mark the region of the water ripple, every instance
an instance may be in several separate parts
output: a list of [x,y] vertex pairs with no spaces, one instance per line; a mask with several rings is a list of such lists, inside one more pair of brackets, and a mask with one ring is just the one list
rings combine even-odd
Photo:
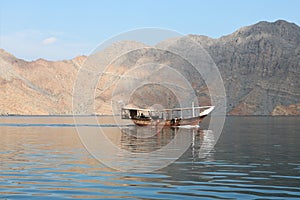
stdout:
[[[289,132],[289,126],[295,118],[288,118],[286,127],[281,119],[247,118],[243,120],[235,118],[229,118],[223,134],[214,149],[204,158],[197,156],[200,148],[192,145],[185,154],[175,162],[168,166],[152,173],[126,173],[114,171],[100,163],[89,155],[78,138],[74,124],[70,123],[58,124],[46,124],[47,118],[43,118],[44,121],[37,121],[20,124],[11,122],[11,117],[9,123],[0,123],[0,199],[7,199],[21,198],[26,199],[101,199],[108,198],[117,199],[121,198],[138,199],[266,199],[300,199],[300,190],[299,185],[300,173],[299,153],[300,137],[294,129]],[[103,126],[110,130],[117,128],[108,123]],[[197,145],[201,145],[201,134],[197,139]],[[263,129],[268,123],[268,129],[272,134]],[[278,132],[278,126],[287,132]],[[89,124],[80,124],[88,128]],[[132,140],[130,144],[135,144],[136,140]]]

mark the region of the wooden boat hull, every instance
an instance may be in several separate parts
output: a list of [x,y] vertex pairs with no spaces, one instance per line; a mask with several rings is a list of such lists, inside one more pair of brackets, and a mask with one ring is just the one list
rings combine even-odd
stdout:
[[[198,125],[214,108],[214,106],[208,106],[196,107],[192,106],[194,107],[181,108],[165,109],[156,111],[156,110],[147,109],[131,108],[121,108],[121,119],[132,119],[133,123],[139,126],[175,126],[194,125]],[[183,115],[188,112],[190,112],[189,116]]]
[[163,120],[159,119],[155,120],[150,118],[140,119],[142,118],[136,119],[132,119],[135,125],[142,126],[175,126],[194,125],[199,125],[202,121],[207,115],[202,115],[204,116],[199,116],[185,119],[181,119]]

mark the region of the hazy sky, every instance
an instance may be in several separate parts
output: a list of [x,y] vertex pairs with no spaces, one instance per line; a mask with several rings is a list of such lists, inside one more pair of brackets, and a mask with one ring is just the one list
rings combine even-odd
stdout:
[[39,58],[44,58],[49,60],[68,59],[83,54],[87,55],[100,43],[109,38],[122,32],[138,28],[149,27],[156,27],[175,30],[183,34],[195,34],[206,35],[215,38],[232,33],[239,28],[243,26],[247,26],[262,21],[268,21],[272,22],[279,19],[283,19],[300,25],[300,0],[253,0],[249,1],[243,0],[226,0],[192,1],[184,0],[180,1],[174,0],[118,0],[95,1],[65,0],[0,0],[0,47],[20,58],[27,60],[33,60]]

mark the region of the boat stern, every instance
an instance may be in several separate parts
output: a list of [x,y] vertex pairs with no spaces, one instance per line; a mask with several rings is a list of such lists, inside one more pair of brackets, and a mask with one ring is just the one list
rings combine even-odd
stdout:
[[206,109],[199,114],[199,116],[205,116],[209,114],[214,110],[215,106],[210,106],[210,107]]

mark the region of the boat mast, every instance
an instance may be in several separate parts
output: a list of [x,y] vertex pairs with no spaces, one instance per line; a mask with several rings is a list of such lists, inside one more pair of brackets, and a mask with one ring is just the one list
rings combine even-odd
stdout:
[[193,100],[192,105],[192,116],[195,117],[194,102]]

